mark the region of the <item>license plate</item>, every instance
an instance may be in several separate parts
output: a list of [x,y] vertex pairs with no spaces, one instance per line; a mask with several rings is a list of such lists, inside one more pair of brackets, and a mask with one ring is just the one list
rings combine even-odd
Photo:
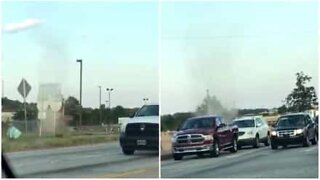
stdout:
[[137,145],[140,146],[145,146],[147,144],[146,140],[137,140]]

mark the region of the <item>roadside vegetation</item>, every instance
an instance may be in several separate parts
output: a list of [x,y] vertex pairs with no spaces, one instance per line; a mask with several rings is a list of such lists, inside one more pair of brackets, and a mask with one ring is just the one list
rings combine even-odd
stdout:
[[65,147],[83,145],[90,145],[100,143],[113,142],[118,140],[119,135],[117,134],[111,134],[107,135],[102,133],[96,134],[98,133],[94,134],[76,134],[62,135],[42,137],[37,136],[33,135],[27,136],[22,135],[20,138],[16,139],[10,139],[6,137],[2,137],[2,148],[4,152],[12,152],[28,150],[43,149],[58,147]]

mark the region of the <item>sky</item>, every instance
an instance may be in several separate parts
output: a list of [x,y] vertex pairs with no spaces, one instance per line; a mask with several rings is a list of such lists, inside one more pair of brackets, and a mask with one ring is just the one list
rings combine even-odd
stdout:
[[226,108],[269,108],[278,107],[284,103],[282,102],[295,86],[295,73],[301,71],[313,78],[308,85],[315,86],[318,95],[318,41],[318,28],[317,9],[318,5],[316,1],[302,2],[254,2],[188,2],[182,3],[172,2],[162,3],[161,30],[161,54],[160,74],[162,114],[179,112],[192,111],[201,103],[208,88],[210,95],[216,96]]
[[318,36],[317,1],[300,2],[276,1],[252,2],[234,2],[230,1],[222,2],[162,2],[160,14],[158,10],[158,2],[61,2],[12,2],[4,1],[2,5],[2,52],[1,61],[4,84],[4,93],[8,98],[22,100],[16,88],[23,77],[31,84],[32,89],[26,101],[36,102],[39,84],[55,82],[61,83],[64,97],[72,96],[79,97],[79,65],[75,59],[83,59],[83,106],[98,107],[99,99],[99,84],[102,88],[102,103],[107,100],[106,87],[114,88],[111,97],[111,106],[120,105],[127,107],[136,107],[142,105],[144,97],[148,97],[151,102],[161,102],[161,113],[165,114],[178,112],[193,111],[202,101],[208,88],[211,95],[216,96],[226,108],[269,108],[278,107],[295,86],[295,73],[301,71],[313,78],[309,85],[315,86],[318,93]]
[[72,96],[79,98],[80,66],[76,59],[83,59],[83,88],[82,103],[84,107],[99,107],[99,85],[102,85],[102,104],[108,99],[106,88],[113,88],[111,95],[111,106],[120,105],[126,107],[140,107],[143,103],[143,98],[149,98],[149,102],[158,102],[159,93],[157,47],[158,42],[157,3],[148,2],[131,3],[127,2],[36,2],[2,2],[2,51],[1,62],[5,96],[11,99],[23,100],[17,90],[19,84],[22,78],[26,79],[32,87],[27,102],[36,102],[40,83],[60,83],[62,87],[62,93],[65,98]]

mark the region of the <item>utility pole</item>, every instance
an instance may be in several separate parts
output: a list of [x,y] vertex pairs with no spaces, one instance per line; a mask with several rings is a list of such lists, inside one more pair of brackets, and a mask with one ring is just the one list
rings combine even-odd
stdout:
[[80,116],[79,125],[81,128],[82,122],[82,61],[83,63],[82,59],[79,59],[75,61],[80,63]]
[[101,86],[97,86],[99,87],[99,123],[103,122],[102,121],[101,114]]
[[109,105],[109,109],[111,109],[111,96],[110,98],[111,94],[110,96],[111,92],[112,91],[115,89],[111,88],[106,88],[106,90],[108,93],[108,99]]
[[150,98],[143,98],[144,104],[146,104],[149,99]]

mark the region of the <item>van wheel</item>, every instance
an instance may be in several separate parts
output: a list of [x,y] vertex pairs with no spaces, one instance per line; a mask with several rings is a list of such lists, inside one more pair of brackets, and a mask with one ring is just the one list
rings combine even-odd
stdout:
[[123,153],[126,155],[133,155],[135,150],[133,149],[122,148]]
[[309,135],[307,134],[305,138],[303,143],[303,147],[309,147],[311,143],[309,139]]
[[237,152],[238,149],[236,148],[238,147],[237,143],[237,139],[235,138],[234,137],[232,144],[232,149],[231,147],[230,152],[234,153]]
[[177,154],[173,154],[174,161],[175,160],[182,160],[183,156],[184,155]]
[[275,150],[278,149],[278,145],[276,143],[272,143],[271,141],[271,149]]
[[213,147],[211,151],[210,152],[210,157],[218,157],[220,154],[219,144],[217,140],[214,140]]
[[259,148],[260,143],[259,136],[260,135],[256,135],[255,139],[253,143],[254,143],[253,146],[255,148]]

